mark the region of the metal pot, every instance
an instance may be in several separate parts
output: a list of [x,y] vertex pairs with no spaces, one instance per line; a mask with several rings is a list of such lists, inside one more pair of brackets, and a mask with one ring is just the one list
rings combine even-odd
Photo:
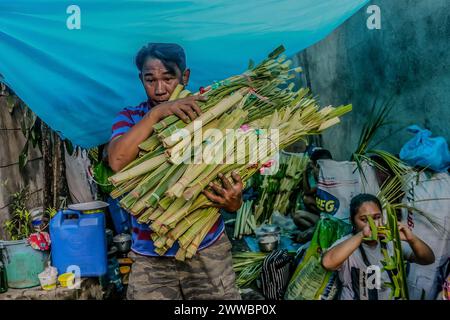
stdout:
[[117,235],[113,238],[113,242],[116,247],[118,248],[119,252],[123,253],[127,253],[130,251],[131,247],[131,236],[128,234],[123,233],[118,235]]
[[276,236],[272,235],[266,235],[268,236],[263,236],[258,239],[258,243],[259,247],[262,252],[270,252],[278,248],[279,240],[280,239]]

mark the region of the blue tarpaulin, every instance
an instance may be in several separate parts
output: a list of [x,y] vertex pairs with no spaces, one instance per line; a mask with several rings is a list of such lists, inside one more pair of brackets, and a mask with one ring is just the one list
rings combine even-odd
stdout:
[[53,129],[76,144],[87,148],[106,142],[109,138],[112,120],[116,113],[124,107],[138,104],[146,99],[145,93],[139,81],[134,59],[136,52],[147,42],[172,42],[181,44],[187,52],[187,64],[191,69],[191,81],[188,88],[196,92],[199,87],[244,71],[250,58],[258,62],[281,43],[286,47],[289,56],[321,40],[365,4],[368,0],[214,0],[28,0],[0,1],[0,73],[3,79],[30,108]]

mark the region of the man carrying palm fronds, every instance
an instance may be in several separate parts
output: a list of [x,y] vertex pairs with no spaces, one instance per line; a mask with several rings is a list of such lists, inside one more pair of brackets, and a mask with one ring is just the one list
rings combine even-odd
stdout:
[[[193,258],[186,261],[177,261],[173,257],[179,248],[177,243],[163,256],[158,255],[150,235],[152,231],[147,225],[139,224],[136,218],[132,216],[132,251],[130,255],[134,262],[129,280],[127,299],[241,299],[235,284],[235,277],[232,267],[231,245],[224,231],[224,223],[222,218],[214,225],[199,247],[199,251]],[[136,107],[126,108],[118,114],[112,127],[112,133],[108,149],[108,159],[110,167],[116,172],[123,168],[137,157],[140,144],[152,134],[154,124],[171,115],[175,115],[185,122],[193,121],[202,113],[196,101],[204,100],[202,96],[193,96],[173,101],[167,101],[178,84],[187,85],[191,71],[186,66],[185,51],[177,44],[150,43],[142,48],[136,56],[136,65],[139,71],[139,77],[149,99]],[[229,181],[226,177],[219,175],[223,185],[211,184],[214,192],[204,191],[205,195],[219,207],[230,212],[236,211],[241,207],[243,184],[238,174],[232,174],[233,181]]]

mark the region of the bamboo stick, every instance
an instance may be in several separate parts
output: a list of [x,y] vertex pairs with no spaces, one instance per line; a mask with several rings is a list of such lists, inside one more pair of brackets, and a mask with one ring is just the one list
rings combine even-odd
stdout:
[[[228,110],[241,100],[248,90],[241,89],[230,96],[223,99],[216,105],[206,112],[201,115],[201,116],[197,118],[197,121],[201,121],[204,125],[208,123],[222,114]],[[174,141],[171,137],[166,137],[162,142],[166,148],[174,146],[178,141]],[[190,122],[184,129],[190,134],[193,134],[195,131],[194,122]]]
[[156,187],[154,191],[145,201],[148,206],[155,206],[159,201],[162,195],[166,192],[169,187],[179,180],[181,176],[185,173],[187,166],[183,164],[176,166],[172,166]]
[[205,226],[201,232],[194,239],[191,244],[187,247],[186,252],[186,258],[191,258],[194,256],[203,240],[209,232],[216,222],[220,215],[218,213],[216,216],[212,215],[208,222],[205,225]]
[[146,161],[134,167],[122,172],[122,171],[109,178],[110,182],[115,185],[120,182],[128,180],[150,171],[158,167],[166,161],[166,155],[162,154]]
[[178,84],[175,88],[170,97],[169,96],[169,101],[173,101],[177,99],[178,99],[179,94],[181,93],[184,88],[184,86],[180,84]]

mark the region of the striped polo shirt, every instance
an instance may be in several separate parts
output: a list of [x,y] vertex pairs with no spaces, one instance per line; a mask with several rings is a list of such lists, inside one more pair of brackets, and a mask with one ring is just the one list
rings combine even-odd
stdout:
[[[140,121],[151,108],[148,102],[144,102],[135,107],[128,107],[119,112],[113,121],[111,140],[124,134]],[[140,224],[134,216],[131,216],[132,234],[132,245],[131,250],[138,254],[148,256],[159,256],[155,251],[155,247],[151,238],[152,229],[146,224]],[[213,244],[220,236],[224,231],[225,228],[222,216],[220,218],[211,229],[200,245],[198,250],[201,250]],[[174,242],[176,243],[166,252],[165,256],[174,256],[179,248],[178,242]]]

